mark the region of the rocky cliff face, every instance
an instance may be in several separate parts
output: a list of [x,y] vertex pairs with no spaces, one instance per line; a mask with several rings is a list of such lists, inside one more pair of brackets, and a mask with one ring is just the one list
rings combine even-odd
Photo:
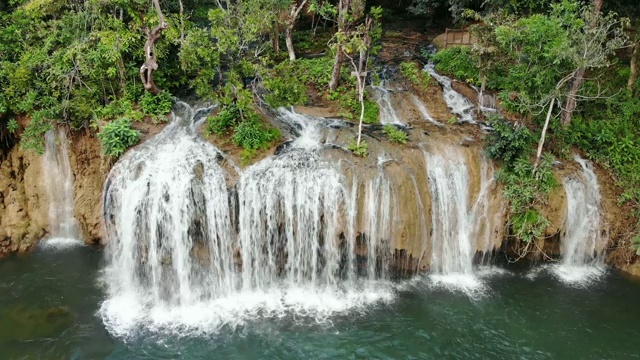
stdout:
[[70,138],[70,163],[75,176],[74,187],[75,204],[74,211],[74,216],[80,224],[85,242],[93,244],[98,244],[104,236],[102,222],[102,189],[107,175],[113,162],[101,156],[101,145],[94,135],[88,132],[79,132]]
[[[369,127],[366,132],[370,155],[366,158],[356,158],[350,153],[338,148],[324,150],[324,158],[340,165],[342,172],[357,190],[359,207],[367,206],[367,190],[378,176],[382,176],[392,194],[393,229],[389,235],[393,244],[397,268],[428,270],[433,248],[430,239],[432,232],[432,196],[429,183],[427,153],[449,153],[454,150],[466,165],[468,176],[468,203],[474,206],[483,206],[481,225],[472,232],[475,250],[483,252],[496,250],[509,251],[510,243],[504,241],[507,235],[508,223],[505,204],[499,183],[481,184],[482,177],[487,175],[487,166],[494,167],[483,156],[482,131],[476,125],[447,125],[450,114],[437,87],[431,92],[417,93],[418,99],[441,126],[425,120],[423,109],[416,105],[416,92],[399,90],[393,93],[391,99],[398,116],[411,127],[408,145],[396,145],[389,142],[380,127]],[[0,161],[0,256],[12,252],[25,252],[48,234],[48,200],[44,181],[46,175],[40,156],[15,146]],[[71,168],[74,175],[74,215],[81,227],[83,238],[88,244],[100,244],[104,239],[104,228],[102,216],[102,191],[105,180],[113,162],[101,155],[100,143],[91,131],[69,132],[69,152]],[[624,213],[617,203],[617,190],[604,169],[595,168],[601,184],[603,225],[602,231],[610,238],[609,263],[632,272],[640,268],[633,265],[636,257],[621,248],[628,249],[623,240],[627,230]],[[542,258],[559,256],[559,243],[567,215],[566,195],[561,185],[552,194],[549,203],[541,206],[540,211],[552,222],[545,232],[546,239],[536,246],[540,250],[535,256]],[[340,131],[328,129],[325,135],[329,143],[346,145],[352,140],[355,129],[348,127]],[[370,226],[366,218],[356,219],[356,233],[366,236]],[[567,160],[556,174],[559,179],[578,169]],[[146,140],[160,130],[162,126],[139,125]],[[482,204],[475,204],[483,191],[489,191]],[[359,251],[364,254],[367,250],[363,247]]]
[[[0,163],[0,255],[12,252],[23,252],[28,250],[40,239],[47,235],[49,228],[49,221],[48,217],[49,201],[45,185],[46,173],[44,172],[43,157],[15,146]],[[91,132],[80,131],[70,134],[69,147],[71,168],[75,178],[74,187],[75,208],[73,213],[81,226],[83,238],[87,243],[97,243],[102,238],[101,213],[101,194],[104,181],[110,165],[102,158],[100,144]]]
[[46,230],[48,226],[48,203],[44,183],[42,160],[40,156],[14,147],[0,163],[0,256],[12,252],[28,250],[36,241],[46,234]]

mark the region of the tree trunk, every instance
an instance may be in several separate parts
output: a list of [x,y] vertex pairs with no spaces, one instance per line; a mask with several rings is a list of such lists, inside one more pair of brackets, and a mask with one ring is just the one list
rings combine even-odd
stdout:
[[594,8],[594,14],[596,14],[600,13],[601,9],[603,5],[603,1],[605,0],[593,0]]
[[[562,111],[561,118],[563,126],[567,126],[571,123],[572,117],[577,105],[577,101],[576,97],[581,86],[584,81],[585,68],[581,68],[576,71],[572,80],[570,83],[570,86],[568,94],[567,101]],[[593,22],[590,26],[594,27],[597,26],[597,15],[600,13],[604,0],[593,0],[593,7],[594,5],[593,13],[594,15]]]
[[147,91],[153,94],[157,94],[161,91],[156,85],[153,79],[153,72],[158,69],[158,64],[155,55],[155,51],[154,49],[156,41],[161,37],[162,33],[168,26],[162,13],[158,0],[153,0],[153,4],[157,12],[159,23],[150,33],[147,27],[146,29],[147,35],[147,40],[144,46],[146,62],[140,67],[140,76],[145,89]]
[[633,94],[634,90],[634,86],[637,80],[638,76],[638,62],[640,55],[640,41],[637,41],[634,47],[633,52],[631,59],[630,70],[630,74],[627,86],[628,90]]
[[537,169],[542,154],[543,146],[545,141],[546,133],[550,120],[552,113],[553,107],[555,102],[555,98],[554,97],[551,101],[548,112],[542,132],[540,140],[538,145],[535,163],[534,165],[534,169]]
[[181,43],[183,43],[185,34],[184,31],[184,7],[182,1],[183,0],[179,0],[179,6],[180,26],[181,26],[180,33],[180,39]]
[[[343,49],[341,44],[338,44],[336,51],[336,55],[334,60],[334,64],[332,73],[332,77],[330,82],[329,87],[331,91],[335,91],[339,84],[340,73],[342,64],[343,56]],[[350,5],[350,0],[339,0],[338,5],[338,32],[344,31],[345,29],[348,12]]]
[[332,91],[335,91],[339,85],[339,81],[342,64],[343,58],[343,53],[342,46],[338,44],[336,55],[334,59],[334,63],[333,68],[331,81],[328,88]]
[[364,98],[362,92],[360,93],[359,99],[361,106],[361,110],[359,122],[358,133],[357,141],[357,145],[358,149],[360,147],[362,131],[364,117],[365,107],[364,102]]
[[479,94],[478,103],[477,114],[480,115],[484,106],[484,94],[486,86],[486,77],[483,73],[480,78],[482,78],[480,91]]
[[570,84],[570,88],[567,96],[567,100],[565,105],[563,109],[561,118],[563,126],[568,126],[571,122],[573,113],[577,105],[577,95],[578,91],[584,80],[585,69],[581,68],[576,71],[572,80]]
[[296,0],[291,4],[290,11],[285,16],[285,37],[287,49],[289,56],[289,61],[295,61],[296,57],[293,43],[292,36],[296,21],[300,13],[306,4],[308,0],[304,0],[298,5]]
[[271,35],[272,37],[271,42],[272,40],[272,46],[276,54],[280,52],[280,44],[279,37],[280,33],[279,26],[276,25]]
[[293,44],[292,35],[293,31],[293,27],[291,26],[287,26],[285,30],[285,37],[287,49],[289,55],[289,59],[290,61],[294,61],[296,60],[296,56]]

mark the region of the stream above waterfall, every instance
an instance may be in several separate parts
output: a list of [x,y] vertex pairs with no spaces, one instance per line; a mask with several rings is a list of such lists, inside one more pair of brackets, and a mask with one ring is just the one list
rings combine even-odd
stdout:
[[249,358],[253,359],[348,358],[403,358],[410,356],[421,358],[511,358],[544,359],[573,358],[590,359],[637,358],[637,338],[640,333],[640,324],[629,320],[640,318],[637,300],[640,296],[640,284],[611,272],[600,281],[585,289],[570,287],[544,272],[532,280],[527,277],[528,269],[508,268],[485,278],[486,288],[483,295],[473,298],[461,293],[432,286],[426,277],[393,283],[393,302],[373,304],[318,321],[296,316],[256,317],[237,327],[225,327],[216,333],[196,333],[184,329],[173,335],[139,329],[123,337],[110,336],[97,313],[106,295],[99,280],[103,250],[87,247],[77,247],[64,252],[41,249],[27,256],[10,257],[0,262],[0,291],[0,344],[3,359],[39,358],[50,359],[204,359]]

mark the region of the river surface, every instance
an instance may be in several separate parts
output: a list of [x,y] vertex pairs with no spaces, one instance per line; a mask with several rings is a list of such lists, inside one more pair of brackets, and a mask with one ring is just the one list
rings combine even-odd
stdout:
[[66,249],[40,249],[28,255],[11,257],[0,261],[0,359],[298,359],[631,359],[640,358],[638,343],[640,336],[640,283],[611,271],[597,282],[584,287],[569,286],[557,280],[548,272],[532,273],[527,269],[489,270],[481,289],[468,293],[435,286],[433,281],[423,277],[393,284],[394,297],[391,301],[322,319],[316,319],[292,314],[271,318],[258,317],[234,328],[224,327],[213,333],[192,334],[185,328],[185,336],[141,330],[125,338],[116,338],[107,331],[98,312],[106,294],[100,281],[103,265],[103,250],[80,246]]

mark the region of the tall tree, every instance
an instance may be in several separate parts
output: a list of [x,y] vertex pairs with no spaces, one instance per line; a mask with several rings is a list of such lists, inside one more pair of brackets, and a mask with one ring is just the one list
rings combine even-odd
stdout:
[[[341,42],[339,41],[336,48],[333,67],[331,80],[329,85],[330,90],[335,91],[339,85],[339,81],[340,75],[343,59],[343,51]],[[351,4],[351,0],[339,0],[338,5],[337,25],[339,34],[345,34],[346,32],[347,18],[349,10]]]
[[632,51],[630,63],[630,73],[629,78],[627,84],[627,88],[632,95],[634,95],[635,89],[635,84],[638,78],[639,69],[638,69],[640,61],[640,30],[636,30],[636,33]]
[[291,3],[290,7],[285,19],[285,40],[290,61],[296,61],[296,56],[293,43],[293,32],[295,25],[297,19],[300,13],[307,3],[308,0],[303,0],[298,4],[295,0]]
[[[584,81],[585,70],[586,70],[585,66],[581,66],[576,69],[569,84],[569,89],[566,101],[561,115],[562,123],[567,126],[571,121],[572,117],[577,105],[577,94]],[[603,0],[593,0],[591,13],[584,25],[583,30],[586,36],[582,41],[589,41],[589,44],[585,44],[583,47],[578,41],[578,46],[582,48],[586,51],[595,50],[600,50],[595,48],[597,44],[591,44],[591,40],[586,38],[587,34],[592,34],[595,38],[601,30],[597,28],[600,17]],[[585,52],[581,60],[586,60],[589,55]]]
[[337,19],[338,31],[335,36],[337,40],[336,53],[334,60],[334,64],[332,72],[332,76],[329,87],[332,91],[336,90],[339,84],[341,70],[344,57],[343,46],[342,42],[352,38],[352,33],[356,27],[360,24],[365,14],[365,0],[339,0],[337,14],[338,18]]

